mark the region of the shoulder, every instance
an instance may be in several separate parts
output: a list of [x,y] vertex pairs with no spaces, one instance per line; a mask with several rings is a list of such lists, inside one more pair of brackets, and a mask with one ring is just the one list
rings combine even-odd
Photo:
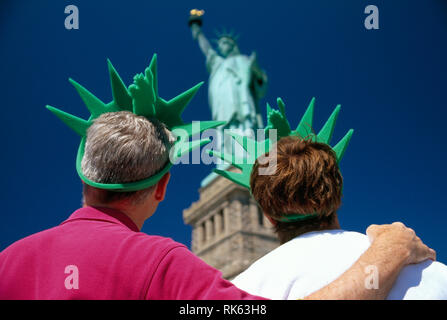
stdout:
[[421,280],[428,279],[426,280],[436,279],[443,282],[447,287],[447,266],[444,264],[436,261],[427,260],[417,264],[412,264],[405,267],[402,271],[401,275],[406,276],[410,275],[414,276],[418,275]]
[[362,248],[369,247],[370,243],[368,237],[364,234],[356,232],[351,231],[337,230],[327,230],[323,231],[319,231],[306,233],[293,239],[285,245],[296,246],[303,246],[304,244],[308,246],[318,246],[320,250],[327,248],[331,250],[335,249],[339,250],[341,249],[346,250],[358,248]]
[[429,260],[425,263],[430,264],[429,266],[431,269],[431,271],[441,274],[447,279],[447,266],[444,264],[440,262],[436,261],[431,261]]
[[368,248],[370,244],[367,236],[361,233],[339,230],[329,231],[310,232],[297,237],[283,244],[259,259],[240,275],[244,276],[268,272],[275,269],[273,266],[281,267],[284,270],[289,268],[291,273],[296,274],[298,269],[304,272],[305,267],[311,265],[313,266],[312,261],[337,261],[338,264],[345,260],[347,264],[353,259],[357,258]]
[[366,250],[370,244],[367,236],[362,233],[339,230],[328,230],[326,231],[310,232],[297,237],[285,243],[267,254],[255,262],[252,267],[256,268],[268,264],[280,264],[284,261],[290,262],[295,260],[299,263],[303,263],[301,257],[306,257],[311,258],[315,256],[323,256],[327,255],[331,256],[339,254],[340,252],[349,253],[362,252]]
[[150,235],[146,233],[142,232],[135,232],[137,233],[132,233],[131,237],[128,239],[130,240],[138,242],[157,245],[165,247],[178,246],[186,247],[184,245],[184,244],[177,242],[171,238],[162,236],[154,235]]
[[139,233],[133,233],[124,239],[122,245],[130,250],[142,256],[147,255],[153,257],[157,256],[162,259],[172,250],[178,248],[188,250],[184,244],[177,242],[170,238],[161,236],[149,235],[140,231]]
[[0,257],[5,256],[11,254],[17,255],[18,254],[24,254],[30,249],[34,247],[46,239],[52,236],[51,235],[55,233],[58,227],[53,227],[53,228],[41,231],[16,241],[0,252]]
[[427,260],[423,262],[406,266],[401,272],[387,299],[399,299],[447,299],[447,266],[442,263],[435,261]]

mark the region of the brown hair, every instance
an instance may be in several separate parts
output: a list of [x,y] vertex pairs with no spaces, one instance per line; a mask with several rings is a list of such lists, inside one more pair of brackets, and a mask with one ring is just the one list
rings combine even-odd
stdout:
[[[280,139],[276,144],[276,152],[271,152],[256,160],[251,174],[250,183],[252,194],[266,215],[278,221],[275,228],[281,243],[285,242],[305,232],[318,230],[333,223],[334,214],[341,204],[342,186],[343,182],[334,151],[328,145],[297,137],[290,136]],[[296,222],[282,222],[278,220],[290,214],[311,214],[317,213],[316,217]],[[259,169],[269,166],[272,157],[276,157],[276,170],[269,175],[261,175]]]

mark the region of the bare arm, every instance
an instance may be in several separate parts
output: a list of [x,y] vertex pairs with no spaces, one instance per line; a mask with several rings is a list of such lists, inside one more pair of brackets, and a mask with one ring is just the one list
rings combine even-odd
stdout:
[[[354,265],[335,281],[323,288],[307,297],[305,299],[326,299],[349,300],[360,299],[364,300],[385,299],[403,267],[409,264],[417,263],[429,259],[436,260],[436,255],[435,251],[427,247],[416,235],[412,229],[407,228],[401,223],[394,223],[391,225],[385,225],[381,226],[373,225],[368,228],[367,233],[372,242],[371,246],[359,259]],[[364,282],[368,274],[364,272],[367,266],[375,266],[378,271],[379,284],[377,289],[368,289]]]

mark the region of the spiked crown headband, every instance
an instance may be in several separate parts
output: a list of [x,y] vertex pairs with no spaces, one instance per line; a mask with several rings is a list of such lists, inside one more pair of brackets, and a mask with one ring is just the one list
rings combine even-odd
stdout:
[[[311,141],[328,144],[335,153],[338,164],[343,157],[354,131],[351,128],[342,139],[333,147],[329,145],[340,110],[341,106],[337,105],[328,120],[318,134],[312,133],[312,128],[314,112],[315,98],[312,99],[296,129],[292,130],[285,114],[285,105],[281,98],[277,98],[277,102],[279,110],[273,109],[267,103],[267,125],[265,129],[265,136],[268,138],[262,141],[257,141],[248,137],[240,135],[236,133],[229,133],[236,142],[246,151],[249,156],[243,159],[239,159],[232,155],[213,150],[208,150],[209,153],[225,161],[241,171],[242,172],[234,172],[226,170],[217,169],[213,170],[218,174],[241,186],[250,190],[250,177],[254,164],[254,160],[271,151],[273,144],[280,139],[287,136],[310,137]],[[290,222],[303,220],[318,215],[316,213],[287,215],[280,221]],[[276,130],[276,139],[271,139],[271,130]]]
[[[157,62],[157,57],[155,53],[148,68],[146,68],[144,74],[137,74],[134,78],[134,83],[127,88],[119,75],[108,59],[108,63],[113,99],[110,103],[104,103],[85,88],[73,80],[69,80],[75,88],[91,114],[88,121],[47,105],[47,109],[55,115],[69,127],[82,137],[78,150],[76,162],[76,169],[79,176],[85,183],[96,188],[119,191],[137,191],[155,185],[170,169],[175,161],[195,148],[208,143],[209,139],[189,141],[191,137],[207,129],[216,127],[225,123],[220,121],[201,121],[199,125],[191,123],[185,124],[180,116],[203,83],[198,84],[168,101],[158,96]],[[173,157],[159,172],[145,179],[139,181],[126,183],[99,183],[91,180],[84,176],[81,166],[88,129],[99,116],[105,113],[127,111],[148,119],[149,121],[154,118],[166,125],[169,130],[183,134],[177,136],[177,140],[172,147]]]

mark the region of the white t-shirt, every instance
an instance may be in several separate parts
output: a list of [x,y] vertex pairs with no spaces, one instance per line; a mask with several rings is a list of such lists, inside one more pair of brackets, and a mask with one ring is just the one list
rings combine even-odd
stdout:
[[[322,288],[335,280],[351,267],[368,248],[371,243],[366,235],[355,232],[349,232],[341,230],[326,230],[328,231],[309,232],[293,239],[277,248],[255,262],[232,281],[235,285],[249,293],[273,299],[295,299],[302,298]],[[447,266],[441,263],[428,260],[421,263],[407,266],[402,270],[387,298],[391,300],[410,299],[447,299]],[[365,285],[374,285],[374,268],[365,270]],[[378,272],[380,278],[380,270]]]

